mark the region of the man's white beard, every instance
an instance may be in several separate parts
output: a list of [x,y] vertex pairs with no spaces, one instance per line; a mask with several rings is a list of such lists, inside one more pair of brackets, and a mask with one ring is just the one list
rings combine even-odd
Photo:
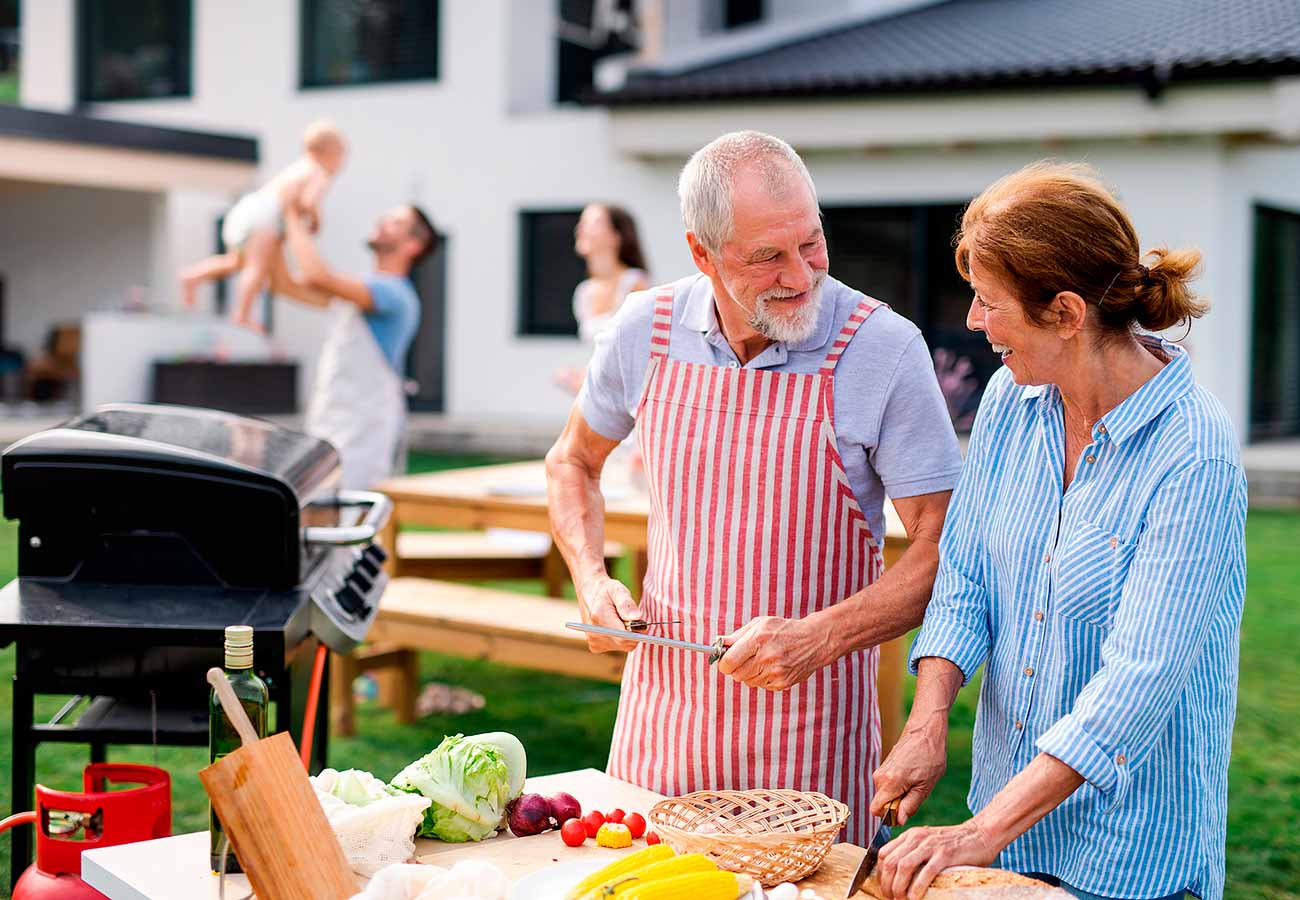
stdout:
[[[746,309],[749,314],[747,324],[757,332],[772,341],[788,343],[804,342],[814,332],[819,316],[823,298],[822,287],[828,272],[824,270],[815,273],[814,282],[809,292],[810,297],[792,312],[779,313],[770,308],[769,301],[795,296],[799,293],[780,288],[772,288],[759,294],[752,309]],[[735,296],[728,284],[728,292]]]

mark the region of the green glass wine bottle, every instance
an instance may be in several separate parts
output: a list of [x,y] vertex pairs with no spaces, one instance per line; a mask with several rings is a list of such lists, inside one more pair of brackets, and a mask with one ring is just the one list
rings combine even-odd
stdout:
[[[258,737],[264,737],[267,731],[269,695],[266,683],[253,671],[253,629],[249,626],[236,625],[225,628],[225,672]],[[214,690],[210,692],[209,709],[209,731],[210,761],[214,762],[241,747],[241,739],[223,709]],[[221,844],[224,831],[221,822],[209,805],[211,867],[213,872],[219,872]],[[232,847],[227,853],[226,872],[242,871]]]

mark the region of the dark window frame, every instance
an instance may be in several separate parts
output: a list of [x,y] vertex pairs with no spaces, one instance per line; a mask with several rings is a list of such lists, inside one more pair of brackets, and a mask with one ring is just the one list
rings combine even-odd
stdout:
[[[554,38],[555,69],[551,102],[558,106],[588,104],[595,95],[594,74],[596,66],[607,57],[636,51],[636,47],[626,41],[625,36],[617,33],[610,33],[602,47],[591,46],[557,33]],[[636,12],[635,4],[629,0],[621,0],[628,5],[622,12],[634,17]],[[564,18],[563,0],[557,0],[556,16]]]
[[[845,199],[822,203],[823,221],[826,227],[832,275],[847,279],[848,286],[891,304],[921,330],[932,358],[938,349],[945,349],[969,360],[978,381],[978,389],[969,401],[971,407],[960,412],[973,416],[974,406],[992,374],[1000,365],[982,337],[964,330],[964,316],[960,324],[962,332],[958,335],[950,306],[945,319],[943,298],[952,299],[959,280],[949,243],[968,200],[929,200],[922,202],[889,199],[865,200]],[[904,272],[908,276],[904,296],[888,296],[881,291],[890,289],[884,284],[854,283],[862,279],[858,273],[845,271],[843,256],[834,246],[836,242],[834,216],[857,214],[883,222],[891,217],[906,230],[907,251]],[[950,225],[935,216],[953,214]],[[936,275],[942,266],[952,277]],[[944,234],[945,245],[938,245],[938,233]]]
[[[1288,336],[1277,332],[1277,322],[1260,323],[1265,288],[1271,285],[1276,272],[1265,272],[1266,255],[1276,248],[1264,246],[1269,220],[1289,220],[1293,227],[1300,227],[1300,211],[1257,201],[1251,205],[1251,292],[1248,328],[1249,337],[1246,418],[1247,440],[1252,442],[1273,439],[1293,438],[1300,433],[1300,417],[1293,412],[1291,420],[1284,418],[1286,396],[1270,396],[1266,404],[1260,396],[1260,381],[1272,375],[1276,377],[1273,367],[1279,360],[1261,358],[1267,349],[1261,346],[1261,332],[1267,331],[1278,344]],[[1300,255],[1300,239],[1295,250]],[[1300,258],[1294,263],[1300,271]],[[1300,345],[1293,351],[1300,355]],[[1293,337],[1300,338],[1299,328]],[[1271,417],[1262,418],[1266,410]]]
[[538,248],[534,246],[534,238],[530,224],[531,217],[543,215],[572,215],[576,221],[582,210],[582,206],[521,208],[517,210],[518,270],[516,336],[524,338],[578,338],[576,319],[573,329],[538,327],[534,318],[535,301],[532,279]]
[[743,13],[735,7],[741,5],[735,0],[720,0],[720,8],[718,12],[718,30],[727,31],[759,24],[766,20],[768,12],[766,0],[747,0],[746,5],[753,7],[752,15],[736,20],[737,15]]
[[427,83],[438,83],[442,77],[442,55],[441,50],[442,28],[442,0],[427,0],[432,6],[432,39],[433,57],[431,74],[404,75],[339,82],[312,81],[309,77],[309,61],[312,55],[313,39],[308,7],[315,4],[317,0],[298,0],[298,91],[314,91],[372,87],[376,86]]
[[175,33],[178,48],[183,46],[185,51],[174,65],[173,77],[178,82],[183,82],[184,87],[168,94],[145,94],[125,96],[93,96],[91,32],[96,0],[78,0],[76,8],[76,78],[77,100],[79,105],[95,103],[152,101],[193,98],[194,94],[195,46],[195,18],[192,0],[179,0],[177,8],[182,12]]

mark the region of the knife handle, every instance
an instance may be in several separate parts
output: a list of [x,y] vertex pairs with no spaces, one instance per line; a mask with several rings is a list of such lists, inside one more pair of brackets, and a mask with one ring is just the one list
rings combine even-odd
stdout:
[[902,797],[897,797],[888,803],[882,819],[884,825],[891,827],[896,827],[898,823],[898,813]]
[[711,651],[709,655],[709,664],[716,664],[725,654],[728,648],[724,641],[724,637],[720,636],[715,639],[711,645]]

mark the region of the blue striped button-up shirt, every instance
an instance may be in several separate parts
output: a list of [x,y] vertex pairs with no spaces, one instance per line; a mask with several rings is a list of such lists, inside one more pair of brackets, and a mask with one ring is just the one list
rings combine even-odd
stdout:
[[991,379],[979,410],[962,475],[947,515],[933,596],[910,657],[944,657],[957,665],[968,679],[986,662],[974,734],[970,808],[977,812],[1041,751],[1058,758],[1087,779],[1080,789],[1003,852],[999,864],[1015,871],[1049,873],[1085,891],[1111,897],[1150,898],[1186,889],[1204,898],[1222,898],[1228,767],[1237,688],[1239,628],[1245,587],[1246,487],[1233,430],[1220,404],[1193,380],[1185,351],[1161,342],[1171,360],[1159,373],[1095,424],[1068,490],[1062,491],[1065,454],[1061,398],[1055,386],[1019,387],[1004,367]]

